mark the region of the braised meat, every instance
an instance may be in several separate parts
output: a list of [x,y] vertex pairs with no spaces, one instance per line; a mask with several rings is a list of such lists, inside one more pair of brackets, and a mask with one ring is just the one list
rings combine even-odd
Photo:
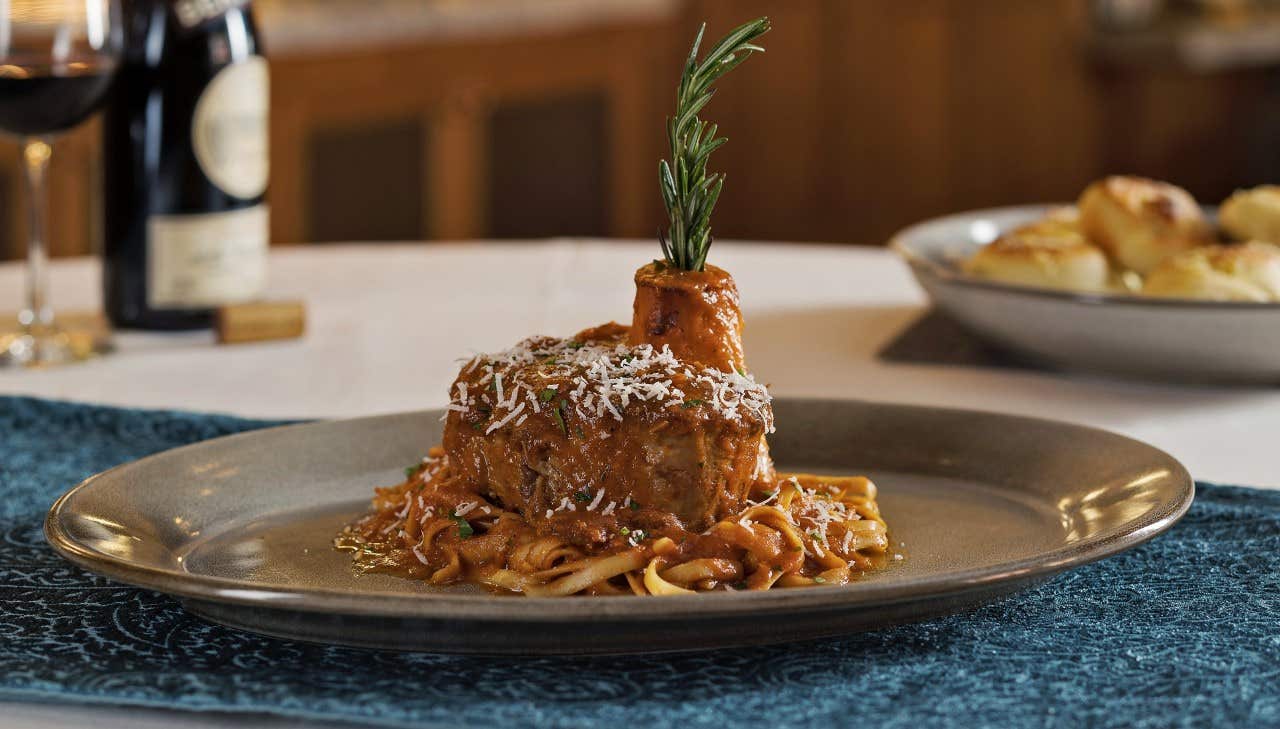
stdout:
[[[615,325],[584,333],[582,339],[533,338],[504,352],[477,357],[465,366],[454,384],[443,444],[458,473],[534,523],[552,520],[559,514],[615,516],[625,523],[656,517],[647,510],[672,514],[684,528],[699,530],[740,509],[749,487],[772,465],[761,461],[761,446],[773,419],[766,390],[746,375],[683,363],[666,350],[625,343],[625,329]],[[591,520],[573,519],[583,525],[581,539],[590,540]]]

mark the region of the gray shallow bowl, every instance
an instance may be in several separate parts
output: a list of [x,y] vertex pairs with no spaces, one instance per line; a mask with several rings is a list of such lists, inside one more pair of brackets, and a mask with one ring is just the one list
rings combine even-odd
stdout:
[[975,211],[930,220],[905,229],[892,238],[891,246],[904,258],[935,306],[980,338],[1031,360],[1052,367],[1177,382],[1240,384],[1280,384],[1280,304],[1161,299],[1118,294],[1084,294],[1004,284],[968,276],[960,271],[959,263],[1003,232],[1038,218],[1054,206],[1036,205]]
[[91,477],[53,505],[44,527],[49,541],[68,560],[114,579],[174,595],[198,615],[231,626],[288,638],[377,648],[503,654],[581,654],[689,650],[830,636],[943,614],[977,605],[1143,542],[1171,526],[1189,508],[1194,484],[1178,461],[1146,444],[1102,431],[1041,420],[974,412],[826,400],[780,400],[775,403],[779,433],[771,440],[780,468],[871,474],[878,484],[892,539],[906,558],[850,586],[668,597],[538,598],[498,596],[467,588],[437,588],[384,575],[353,575],[348,557],[329,546],[340,526],[365,511],[374,486],[395,483],[440,435],[439,411],[290,426],[236,435],[164,452]]

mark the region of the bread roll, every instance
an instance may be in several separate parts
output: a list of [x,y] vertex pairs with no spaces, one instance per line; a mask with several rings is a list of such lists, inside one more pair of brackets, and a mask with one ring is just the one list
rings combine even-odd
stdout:
[[1106,256],[1077,233],[1066,231],[1054,231],[1051,224],[1047,233],[1031,226],[1006,234],[981,249],[964,264],[964,271],[975,276],[1020,285],[1079,291],[1101,291],[1107,287],[1109,268]]
[[1015,228],[1012,232],[1016,234],[1030,233],[1044,235],[1070,234],[1083,235],[1080,224],[1078,207],[1072,206],[1063,206],[1052,209],[1041,218],[1033,222]]
[[1143,178],[1114,176],[1092,184],[1083,193],[1078,203],[1081,229],[1086,237],[1101,247],[1121,266],[1145,275],[1167,258],[1190,249],[1215,242],[1213,232],[1196,201],[1185,190],[1169,184]]
[[1221,226],[1229,235],[1238,240],[1260,240],[1280,245],[1280,185],[1266,185],[1247,190],[1238,190],[1221,205],[1219,216]]
[[1280,248],[1268,243],[1255,241],[1241,244],[1209,246],[1193,250],[1166,260],[1147,277],[1142,293],[1155,297],[1199,299],[1223,301],[1280,301]]

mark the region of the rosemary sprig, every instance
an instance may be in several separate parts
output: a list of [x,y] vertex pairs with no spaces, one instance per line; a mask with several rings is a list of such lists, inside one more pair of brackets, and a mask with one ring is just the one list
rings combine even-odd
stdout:
[[711,153],[726,142],[726,138],[716,136],[719,127],[699,119],[698,115],[714,96],[713,84],[723,75],[739,65],[754,53],[765,50],[751,42],[771,29],[768,17],[762,17],[735,28],[715,45],[699,63],[697,56],[705,29],[705,23],[700,27],[685,65],[678,88],[675,116],[667,119],[667,127],[672,163],[661,159],[659,167],[660,191],[670,219],[666,235],[659,234],[665,259],[671,266],[688,271],[703,271],[711,241],[709,220],[724,184],[724,173],[707,174],[707,162]]

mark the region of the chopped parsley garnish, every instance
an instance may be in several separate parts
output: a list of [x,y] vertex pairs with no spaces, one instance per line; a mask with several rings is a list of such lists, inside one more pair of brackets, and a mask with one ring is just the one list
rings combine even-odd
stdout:
[[744,581],[738,581],[740,582],[734,583],[733,588],[736,590],[744,590],[748,589],[748,584]]
[[412,477],[414,473],[418,470],[419,465],[413,465],[405,468],[404,470],[406,478]]
[[813,577],[813,581],[818,584],[824,584],[826,581],[826,579],[820,576]]
[[557,390],[552,388],[546,388],[539,393],[539,399],[543,402],[550,402],[555,397]]
[[637,501],[631,501],[630,505],[630,509],[634,511],[638,511],[642,508]]
[[590,492],[585,490],[576,492],[573,495],[574,500],[581,503],[589,502],[592,498]]
[[701,405],[705,402],[700,399],[691,399],[686,401],[681,405],[685,409],[690,409]]
[[630,530],[628,527],[624,526],[620,528],[620,533],[625,536],[630,534]]
[[484,426],[483,422],[477,422],[470,424],[473,430],[478,432],[482,431]]
[[581,342],[574,340],[567,343],[568,348],[572,350],[577,350],[582,349],[585,345]]
[[737,368],[735,367],[736,372],[740,375],[745,377],[746,376],[746,372],[741,368]]
[[458,535],[460,539],[466,539],[471,537],[474,533],[474,529],[466,519],[456,514],[456,511],[451,510],[449,514],[449,518],[457,523],[458,527]]
[[[554,407],[551,412],[554,419],[564,435],[568,437],[568,428],[560,407]],[[561,401],[561,405],[563,405],[565,401]]]

